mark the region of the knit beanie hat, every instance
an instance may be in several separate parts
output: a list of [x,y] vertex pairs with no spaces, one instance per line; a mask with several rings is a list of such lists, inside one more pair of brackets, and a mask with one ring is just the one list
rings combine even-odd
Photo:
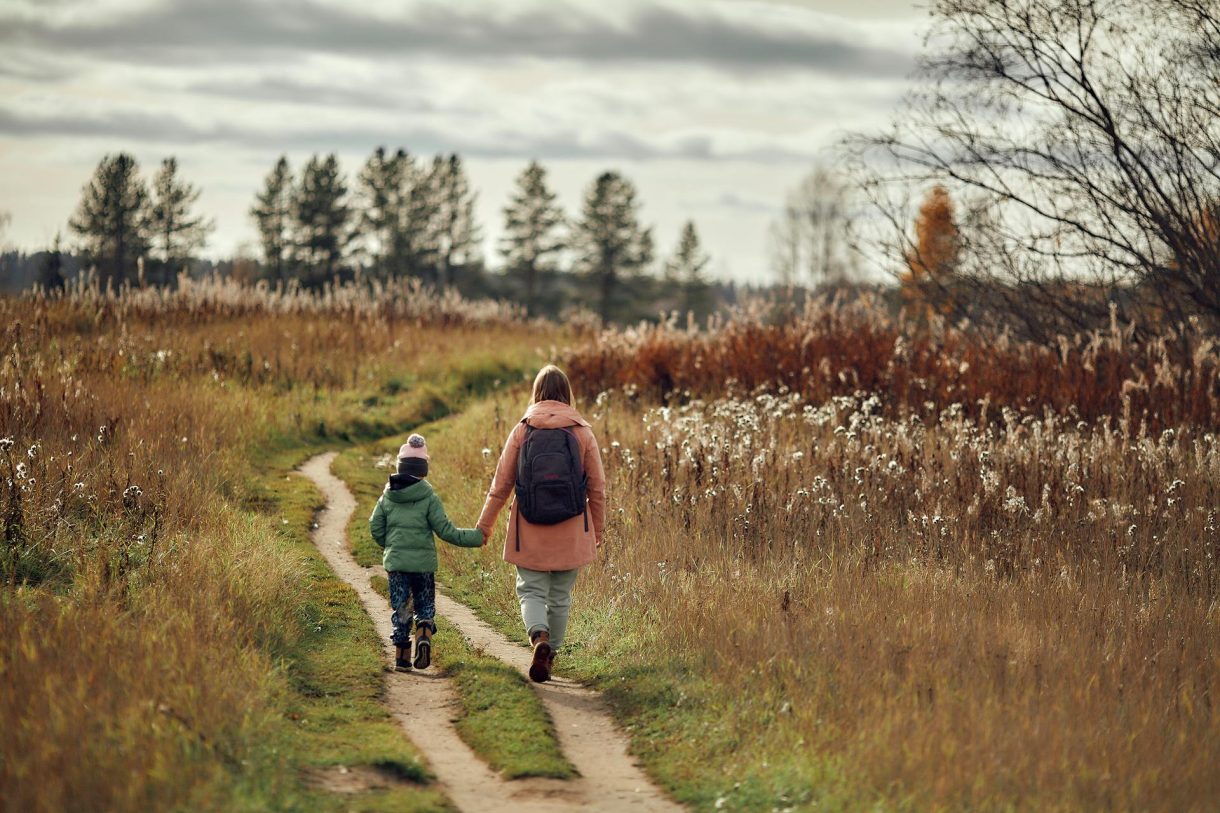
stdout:
[[426,477],[428,473],[428,463],[430,458],[428,453],[425,439],[420,434],[412,434],[406,443],[401,446],[398,456],[398,470],[400,474],[411,475],[415,477]]
[[406,443],[401,446],[398,455],[398,459],[417,458],[430,459],[424,437],[418,434],[411,434]]

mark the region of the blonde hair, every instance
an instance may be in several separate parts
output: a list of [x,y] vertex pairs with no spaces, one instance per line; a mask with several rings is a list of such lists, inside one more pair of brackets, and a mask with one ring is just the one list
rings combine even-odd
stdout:
[[573,400],[571,384],[565,373],[554,364],[544,366],[534,379],[531,403],[537,403],[548,400],[552,400],[571,405]]

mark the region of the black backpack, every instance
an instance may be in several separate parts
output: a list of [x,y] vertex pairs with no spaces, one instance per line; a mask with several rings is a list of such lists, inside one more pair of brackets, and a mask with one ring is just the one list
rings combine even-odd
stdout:
[[[524,421],[525,436],[519,452],[515,490],[518,511],[530,524],[553,525],[584,514],[587,528],[588,522],[586,497],[587,479],[583,466],[580,443],[571,427],[551,429],[534,428]],[[516,548],[520,549],[519,533]]]

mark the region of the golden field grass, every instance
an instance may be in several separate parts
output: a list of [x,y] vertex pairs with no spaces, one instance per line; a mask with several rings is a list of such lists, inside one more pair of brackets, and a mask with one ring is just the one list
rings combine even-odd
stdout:
[[[112,296],[81,289],[61,298],[0,299],[0,526],[4,543],[0,560],[0,680],[7,687],[0,700],[0,806],[8,810],[300,809],[330,809],[340,804],[301,785],[300,767],[352,760],[386,764],[409,781],[426,779],[413,750],[380,706],[380,647],[353,594],[334,581],[308,544],[307,527],[317,502],[282,477],[313,448],[394,431],[438,414],[498,377],[517,375],[546,334],[519,324],[512,310],[465,303],[416,290],[364,293],[350,286],[314,296],[213,282],[186,286],[174,293],[131,291]],[[417,789],[406,794],[418,810],[444,807],[439,794]],[[391,799],[370,799],[355,806],[372,810]]]
[[[822,304],[795,315],[745,315],[704,335],[662,326],[592,336],[570,351],[543,350],[563,335],[495,305],[466,303],[416,290],[333,289],[316,296],[211,282],[168,292],[75,292],[63,299],[0,300],[5,357],[0,367],[1,680],[0,781],[5,809],[373,809],[441,807],[416,754],[379,712],[377,643],[358,606],[311,551],[305,535],[316,494],[286,472],[312,450],[374,440],[426,421],[436,485],[456,523],[473,524],[502,441],[524,408],[521,372],[546,357],[565,361],[605,450],[611,512],[604,557],[580,577],[569,646],[558,667],[605,690],[650,772],[679,798],[702,810],[1209,810],[1220,795],[1220,679],[1216,549],[1220,542],[1220,380],[1213,340],[1184,332],[1138,346],[1121,329],[1040,348],[938,324],[926,329],[857,305]],[[521,637],[510,573],[495,544],[477,551],[443,551],[442,580],[496,626]],[[410,783],[395,795],[340,801],[301,784],[307,767],[354,763],[390,766]],[[396,442],[347,450],[339,468],[376,486],[375,458]],[[471,695],[469,737],[496,726],[493,703]]]
[[[930,421],[881,417],[872,398],[844,398],[814,407],[793,394],[662,407],[642,407],[619,394],[585,406],[605,449],[612,520],[603,558],[580,578],[570,647],[560,664],[608,691],[649,767],[682,798],[703,809],[1208,810],[1220,794],[1220,728],[1216,551],[1220,543],[1220,439],[1188,429],[1152,437],[1078,425],[1052,416],[982,425],[952,409]],[[434,477],[448,498],[473,512],[490,477],[495,451],[525,402],[518,392],[441,422],[433,435],[454,467]],[[494,544],[477,558],[446,555],[454,588],[492,621],[520,636],[510,573]]]

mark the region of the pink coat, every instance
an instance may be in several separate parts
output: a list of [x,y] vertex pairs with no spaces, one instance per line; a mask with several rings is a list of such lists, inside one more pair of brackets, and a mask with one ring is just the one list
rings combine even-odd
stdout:
[[[530,406],[523,419],[536,428],[576,427],[572,430],[580,445],[587,482],[588,530],[584,516],[578,516],[554,525],[536,525],[517,515],[515,500],[510,509],[504,555],[507,562],[532,570],[548,571],[569,570],[587,565],[596,558],[596,549],[602,542],[605,519],[605,477],[598,443],[590,426],[573,407],[558,401],[543,401]],[[518,423],[508,437],[476,527],[490,533],[505,503],[514,492],[519,452],[525,433],[525,423]]]

